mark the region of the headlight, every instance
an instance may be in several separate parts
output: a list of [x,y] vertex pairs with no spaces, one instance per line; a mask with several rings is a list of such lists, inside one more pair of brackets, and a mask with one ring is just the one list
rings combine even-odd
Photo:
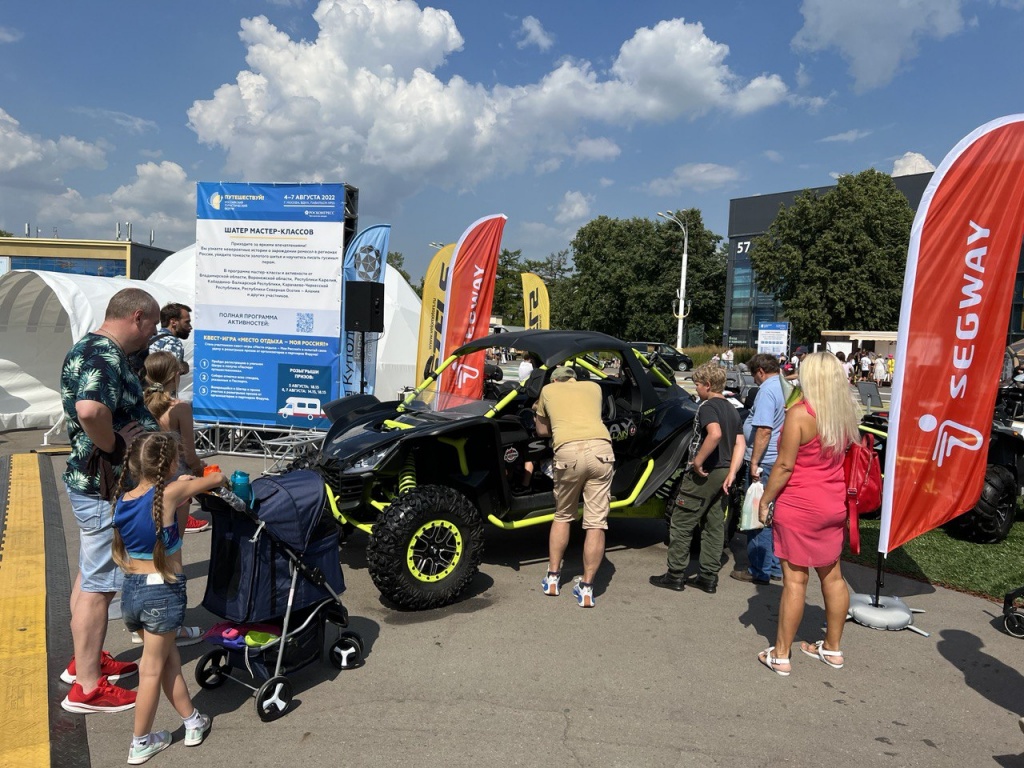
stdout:
[[376,449],[355,459],[349,467],[344,470],[345,473],[357,473],[374,470],[383,463],[393,452],[397,446],[393,444],[380,448]]

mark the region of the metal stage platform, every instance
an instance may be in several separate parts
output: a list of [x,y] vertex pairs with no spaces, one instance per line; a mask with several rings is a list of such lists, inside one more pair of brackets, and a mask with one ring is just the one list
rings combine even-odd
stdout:
[[214,423],[196,423],[195,428],[196,452],[202,456],[215,454],[260,457],[264,457],[264,474],[279,474],[294,460],[315,455],[319,451],[327,431],[277,427],[261,425],[257,426],[218,422]]

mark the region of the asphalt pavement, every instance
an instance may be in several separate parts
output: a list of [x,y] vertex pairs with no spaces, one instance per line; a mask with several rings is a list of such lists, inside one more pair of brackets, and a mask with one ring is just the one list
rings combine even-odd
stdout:
[[[839,671],[797,653],[790,678],[776,677],[755,658],[775,634],[780,586],[759,587],[727,578],[735,562],[745,562],[745,550],[738,539],[724,555],[719,592],[712,596],[691,588],[681,594],[648,586],[648,576],[665,571],[664,525],[656,521],[612,521],[607,558],[596,581],[596,608],[579,609],[567,589],[558,597],[543,596],[538,588],[546,567],[546,527],[510,532],[488,530],[484,562],[465,599],[447,608],[417,613],[397,611],[383,604],[368,575],[361,533],[348,541],[341,550],[352,629],[362,634],[368,650],[364,668],[342,672],[319,662],[294,675],[294,708],[278,722],[261,723],[246,691],[232,683],[210,692],[196,686],[193,673],[204,646],[181,649],[185,670],[197,707],[215,717],[212,730],[202,747],[184,748],[180,721],[166,701],[161,703],[155,727],[173,730],[176,744],[152,760],[152,766],[229,765],[472,766],[937,766],[1024,766],[1024,737],[1016,721],[1024,710],[1024,682],[1020,670],[1024,642],[1001,631],[1001,608],[990,601],[897,577],[888,577],[884,594],[897,594],[921,613],[915,622],[932,636],[874,630],[849,623],[843,642],[847,666]],[[93,766],[124,765],[132,727],[132,713],[86,716],[89,756]],[[187,535],[184,550],[189,597],[188,623],[207,627],[218,620],[202,608],[211,533]],[[814,576],[799,637],[812,641],[822,637],[823,608]],[[137,659],[140,653],[118,619],[109,623],[107,648],[122,659]],[[41,431],[0,434],[0,455],[27,451],[40,444]],[[873,591],[874,571],[845,563],[844,572],[855,592]],[[60,492],[69,563],[76,562],[77,532],[64,492]],[[581,536],[576,529],[563,567],[567,580],[580,571]],[[263,471],[263,460],[217,456],[223,470]],[[50,459],[58,481],[65,459]]]

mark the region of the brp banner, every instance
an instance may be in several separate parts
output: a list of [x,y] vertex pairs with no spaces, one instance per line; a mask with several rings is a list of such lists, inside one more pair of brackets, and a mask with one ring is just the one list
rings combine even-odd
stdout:
[[524,311],[525,324],[528,329],[550,329],[550,312],[548,292],[542,278],[534,273],[521,273],[523,289]]
[[[390,225],[383,224],[367,228],[358,234],[349,244],[344,261],[344,282],[383,282],[389,243]],[[346,328],[344,336],[342,379],[343,394],[360,394],[360,374],[365,371],[365,394],[374,394],[376,368],[376,355],[379,333],[365,333],[365,339],[361,340],[358,333]],[[365,361],[359,358],[365,345]]]
[[789,322],[759,322],[758,329],[757,349],[759,353],[772,354],[776,357],[787,352],[789,344]]
[[879,552],[886,553],[971,508],[979,498],[986,471],[988,442],[1024,229],[1024,114],[988,122],[961,141],[943,160],[926,189],[913,224],[907,262],[898,335],[885,474]]
[[344,189],[342,184],[280,184],[198,183],[197,190],[194,409],[196,420],[328,428],[322,409],[323,404],[340,396],[340,358]]
[[445,246],[437,251],[431,261],[425,274],[420,317],[416,375],[423,380],[437,368],[442,361],[443,332],[446,304],[446,298],[451,262],[455,247],[454,243]]
[[[458,242],[453,256],[444,319],[442,355],[447,356],[463,345],[488,334],[500,244],[507,216],[499,214],[479,219],[466,230]],[[478,400],[483,394],[485,351],[481,350],[463,358],[443,372],[437,391],[460,398]]]

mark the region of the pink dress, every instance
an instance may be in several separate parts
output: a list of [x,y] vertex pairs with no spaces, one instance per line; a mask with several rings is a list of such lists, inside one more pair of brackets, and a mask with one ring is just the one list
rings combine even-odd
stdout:
[[[816,435],[811,441],[799,447],[793,472],[787,484],[776,500],[773,527],[774,551],[776,556],[796,566],[813,568],[831,565],[839,559],[843,547],[847,514],[845,503],[844,455],[827,456],[822,453],[820,440]],[[804,401],[807,412],[813,417],[817,417],[809,404]]]

